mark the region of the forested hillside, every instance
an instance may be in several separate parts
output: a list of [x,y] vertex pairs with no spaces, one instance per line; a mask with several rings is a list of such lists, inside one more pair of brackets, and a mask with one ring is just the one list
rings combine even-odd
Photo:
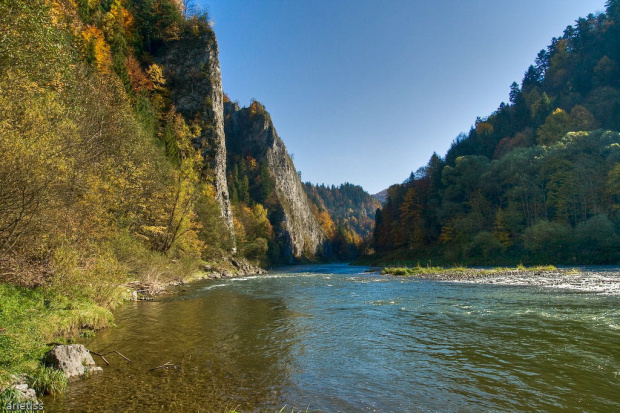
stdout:
[[534,64],[528,68],[520,85],[515,82],[510,89],[510,102],[501,104],[497,110],[487,117],[477,119],[470,131],[455,140],[444,159],[434,153],[426,167],[418,169],[404,184],[391,186],[386,206],[377,213],[374,245],[385,259],[430,260],[476,264],[532,262],[569,263],[607,263],[620,261],[620,125],[620,0],[609,0],[605,13],[580,18],[538,54]]
[[[0,220],[0,389],[9,374],[35,370],[46,343],[84,327],[101,328],[111,321],[110,309],[129,292],[121,286],[132,279],[152,292],[169,283],[192,276],[204,262],[219,266],[233,252],[234,239],[222,208],[226,188],[218,188],[218,141],[213,131],[217,125],[210,96],[216,96],[219,79],[217,44],[206,14],[184,15],[177,2],[166,0],[147,1],[129,0],[4,0],[0,4]],[[194,113],[181,112],[175,103],[188,104],[176,97],[174,81],[188,74],[172,62],[163,62],[167,52],[176,48],[193,49],[206,65],[196,67],[191,74],[195,82],[211,94],[201,97]]]
[[265,264],[290,263],[300,259],[306,260],[325,255],[323,248],[325,234],[312,210],[299,176],[283,142],[278,136],[269,114],[263,105],[254,99],[249,107],[240,108],[238,104],[228,101],[225,105],[225,121],[226,143],[228,150],[228,180],[235,218],[236,231],[241,251],[251,258],[260,260]]
[[[39,371],[38,361],[49,343],[84,328],[102,328],[111,322],[111,307],[138,290],[145,295],[159,293],[169,285],[194,278],[202,268],[217,277],[257,272],[255,265],[269,265],[322,255],[325,236],[312,211],[297,172],[265,109],[257,102],[228,116],[233,151],[228,162],[224,120],[224,104],[217,41],[206,13],[187,7],[188,1],[173,0],[0,0],[0,251],[0,393],[11,380],[9,373]],[[259,142],[249,157],[245,156],[245,138]]]
[[331,241],[332,249],[337,258],[346,260],[358,256],[365,242],[373,233],[375,212],[380,205],[379,201],[370,195],[360,186],[347,183],[336,186],[315,185],[305,182],[305,190],[313,204],[313,210],[325,232]]

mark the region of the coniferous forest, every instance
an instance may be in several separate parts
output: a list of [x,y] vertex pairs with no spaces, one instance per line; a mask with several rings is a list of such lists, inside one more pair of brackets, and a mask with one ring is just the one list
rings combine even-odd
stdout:
[[610,0],[604,13],[580,18],[546,48],[539,52],[534,64],[527,69],[520,84],[514,82],[510,88],[510,101],[499,105],[498,109],[487,117],[478,117],[470,131],[457,137],[444,157],[433,154],[427,165],[413,173],[404,183],[389,187],[387,204],[377,212],[373,240],[375,249],[384,260],[404,260],[472,264],[557,263],[614,263],[620,260],[620,101],[620,1]]

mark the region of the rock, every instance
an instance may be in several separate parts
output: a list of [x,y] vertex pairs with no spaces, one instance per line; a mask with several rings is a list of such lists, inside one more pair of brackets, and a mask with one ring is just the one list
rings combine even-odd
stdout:
[[60,345],[55,347],[46,354],[45,359],[45,364],[51,367],[62,370],[68,378],[80,377],[85,375],[88,372],[94,372],[92,366],[96,365],[90,353],[83,345],[77,344],[72,345]]
[[281,210],[279,221],[273,224],[277,239],[283,247],[282,252],[284,258],[289,262],[304,256],[313,256],[320,248],[326,240],[323,230],[312,212],[311,204],[305,191],[303,185],[284,143],[277,133],[269,115],[264,108],[257,101],[252,104],[253,109],[249,108],[240,108],[232,102],[226,102],[224,106],[225,120],[225,129],[227,149],[232,155],[249,155],[261,165],[266,165],[270,176],[273,181],[278,206]]
[[100,367],[96,366],[85,366],[84,369],[85,371],[85,375],[96,374],[104,372],[102,371],[104,370]]
[[202,268],[202,270],[208,273],[212,271],[213,271],[213,267],[211,265],[207,264],[203,264],[201,268]]
[[20,393],[20,395],[18,396],[20,400],[25,401],[36,401],[37,399],[36,395],[36,391],[28,386],[28,384],[23,383],[21,384],[17,384],[12,387]]
[[17,376],[11,374],[11,382],[5,387],[0,387],[0,394],[8,388],[13,388],[19,393],[18,397],[21,401],[26,402],[30,401],[37,402],[36,391],[28,386],[28,377],[24,374]]
[[[214,32],[209,28],[203,27],[191,38],[186,38],[168,42],[166,46],[156,58],[158,62],[164,65],[166,78],[171,92],[170,96],[178,111],[187,119],[199,119],[209,126],[203,128],[200,136],[194,143],[201,149],[205,161],[212,169],[214,177],[215,196],[220,205],[220,213],[231,233],[234,233],[234,228],[226,174],[226,161],[227,157],[224,124],[223,93],[217,41]],[[233,252],[237,249],[233,246]]]

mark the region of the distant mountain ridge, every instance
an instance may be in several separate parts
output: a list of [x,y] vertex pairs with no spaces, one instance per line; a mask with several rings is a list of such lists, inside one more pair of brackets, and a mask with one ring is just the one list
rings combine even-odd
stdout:
[[387,188],[383,190],[378,192],[378,193],[371,195],[380,202],[383,203],[387,200],[388,193],[388,189]]
[[306,182],[303,186],[312,204],[314,213],[331,243],[332,253],[338,258],[344,260],[356,257],[365,243],[369,240],[374,228],[374,219],[376,210],[380,207],[380,203],[365,191],[361,186],[345,183],[337,187],[335,186],[316,185]]

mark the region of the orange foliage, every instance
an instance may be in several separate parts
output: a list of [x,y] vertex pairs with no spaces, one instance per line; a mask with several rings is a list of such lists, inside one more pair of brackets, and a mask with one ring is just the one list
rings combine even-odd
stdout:
[[493,133],[494,128],[493,127],[491,123],[487,122],[480,122],[476,123],[476,131],[478,135],[484,135]]
[[247,157],[246,155],[246,163],[250,169],[254,170],[257,166],[257,160],[254,158],[248,155]]
[[250,110],[250,116],[252,116],[256,114],[261,113],[264,111],[264,107],[258,101],[254,100],[253,100],[249,108]]
[[140,64],[134,56],[130,55],[126,60],[126,64],[128,71],[129,76],[132,89],[135,92],[143,90],[149,90],[149,91],[154,89],[154,85],[151,79],[150,79],[142,68]]
[[116,22],[120,25],[127,34],[132,33],[134,29],[135,25],[135,21],[133,16],[130,11],[124,8],[120,0],[116,0],[111,6],[110,13],[113,17]]

